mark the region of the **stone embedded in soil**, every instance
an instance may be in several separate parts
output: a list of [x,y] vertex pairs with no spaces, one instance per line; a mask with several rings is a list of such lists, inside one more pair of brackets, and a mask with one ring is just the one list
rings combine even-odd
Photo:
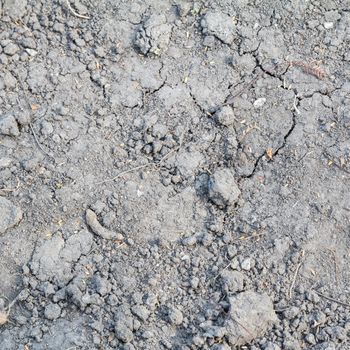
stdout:
[[117,339],[125,343],[126,343],[130,342],[133,338],[134,337],[133,332],[135,321],[135,320],[132,316],[132,314],[129,305],[125,304],[120,305],[115,311],[115,321],[114,329]]
[[261,108],[266,102],[266,98],[258,98],[258,99],[254,101],[253,106],[256,108]]
[[3,82],[6,88],[11,89],[16,87],[17,81],[15,77],[9,72],[6,72],[3,77]]
[[324,25],[325,29],[329,29],[333,28],[334,24],[333,22],[325,22]]
[[232,18],[228,15],[220,12],[216,12],[210,11],[202,18],[201,23],[202,28],[204,34],[209,35],[213,35],[221,41],[226,44],[232,44],[236,35],[236,29]]
[[209,196],[210,200],[220,207],[224,207],[234,205],[237,201],[241,193],[237,185],[235,180],[233,171],[227,168],[218,170],[209,178]]
[[173,307],[169,309],[168,313],[168,317],[169,323],[174,325],[178,325],[182,324],[183,320],[183,315],[181,311],[174,307]]
[[299,308],[295,306],[291,306],[290,308],[286,309],[283,313],[283,315],[285,318],[290,320],[297,316],[300,312],[300,308]]
[[266,294],[260,294],[250,291],[240,293],[236,296],[229,298],[230,307],[229,318],[226,322],[226,325],[229,344],[233,346],[243,345],[251,341],[260,336],[263,336],[266,331],[278,320],[271,300]]
[[46,319],[53,320],[57,319],[60,315],[61,313],[61,309],[59,305],[55,304],[49,304],[45,307],[44,314]]
[[233,293],[244,290],[243,289],[244,280],[244,276],[241,272],[235,271],[226,270],[221,273],[221,276],[225,290],[230,292]]
[[99,222],[97,218],[97,216],[92,210],[88,209],[86,212],[86,220],[87,224],[91,229],[94,233],[102,238],[109,240],[113,239],[118,240],[123,240],[123,236],[119,233],[111,231],[103,227]]
[[156,55],[160,55],[162,53],[167,50],[169,44],[171,32],[171,26],[167,22],[167,17],[163,14],[157,14],[153,14],[146,20],[143,23],[138,29],[135,35],[134,42],[135,47],[143,54],[146,55],[149,53],[152,53]]
[[5,325],[8,321],[8,315],[6,311],[7,310],[1,309],[0,310],[0,326],[1,326]]
[[10,16],[10,17],[18,19],[19,18],[23,17],[26,11],[27,1],[28,0],[4,0],[3,5],[3,13]]
[[233,110],[230,106],[225,106],[221,108],[215,113],[215,118],[218,123],[227,127],[233,124],[235,120],[235,118]]
[[242,270],[249,271],[252,267],[254,264],[253,260],[251,258],[247,257],[248,258],[245,258],[240,261],[240,265],[242,269]]
[[32,49],[36,49],[37,45],[35,40],[33,38],[29,37],[26,37],[22,39],[20,43],[21,43],[21,47],[22,46],[25,48]]
[[15,44],[11,42],[12,43],[7,44],[4,48],[4,53],[10,56],[14,55],[15,54],[19,51],[19,47]]
[[1,117],[0,118],[0,134],[10,136],[19,136],[20,132],[19,131],[17,122],[14,116],[10,115],[9,116]]
[[135,305],[131,310],[133,314],[137,316],[141,321],[145,322],[148,318],[150,316],[150,312],[145,306],[141,305]]
[[23,214],[20,208],[12,204],[10,201],[3,197],[0,197],[0,234],[4,233],[6,230],[18,224],[22,218]]
[[93,282],[94,288],[98,294],[99,293],[102,297],[103,296],[109,293],[112,287],[107,278],[104,278],[100,276],[96,276],[93,278]]

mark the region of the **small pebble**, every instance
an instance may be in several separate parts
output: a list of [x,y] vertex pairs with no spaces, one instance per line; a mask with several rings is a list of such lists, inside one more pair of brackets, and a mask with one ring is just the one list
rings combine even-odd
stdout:
[[332,22],[325,22],[324,25],[325,29],[332,29],[334,25],[334,23]]
[[141,321],[145,322],[148,318],[150,315],[150,311],[144,306],[140,305],[136,305],[131,309],[133,314],[137,316]]
[[252,262],[251,258],[245,258],[241,263],[241,268],[246,271],[249,271],[250,270],[252,266]]
[[44,314],[46,319],[53,320],[57,319],[60,315],[61,313],[61,309],[59,305],[55,304],[48,304],[45,308]]
[[19,51],[19,47],[15,44],[13,43],[9,43],[9,44],[5,46],[4,51],[4,53],[10,56],[12,56],[18,52]]
[[182,324],[183,320],[183,315],[181,311],[176,308],[170,308],[168,313],[168,317],[169,323],[174,325],[178,325]]
[[266,98],[258,98],[253,104],[255,108],[260,108],[265,104],[266,100]]

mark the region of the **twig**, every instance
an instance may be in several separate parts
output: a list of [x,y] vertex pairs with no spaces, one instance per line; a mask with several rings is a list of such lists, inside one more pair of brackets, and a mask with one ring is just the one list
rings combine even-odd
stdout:
[[299,162],[305,158],[307,156],[315,152],[313,151],[315,150],[310,150],[312,151],[307,152],[302,156],[298,159],[298,163]]
[[90,19],[90,17],[88,16],[82,15],[74,11],[74,10],[71,6],[69,0],[66,0],[66,3],[68,8],[73,15],[79,18],[86,19]]
[[303,258],[305,254],[305,251],[303,250],[301,250],[300,256],[301,260],[297,266],[297,267],[295,271],[291,285],[289,291],[288,295],[288,299],[291,299],[292,297],[293,290],[296,282],[297,276],[302,265],[304,261]]
[[241,236],[238,238],[234,240],[233,239],[233,243],[239,241],[245,241],[245,240],[257,238],[261,237],[265,235],[265,233],[256,233],[254,234],[253,234],[249,236]]
[[13,306],[17,301],[21,293],[21,291],[8,305],[6,308],[9,313],[10,311]]
[[255,334],[254,336],[251,331],[241,323],[235,319],[234,318],[234,322],[235,322],[248,333],[251,337],[255,338]]
[[126,244],[127,243],[123,242],[117,246],[116,249],[118,249],[126,245]]
[[16,188],[0,188],[0,192],[13,192],[17,190],[18,189],[18,185]]
[[50,157],[52,156],[48,153],[48,152],[44,150],[38,139],[35,131],[33,127],[31,122],[30,121],[29,125],[34,138],[37,145],[43,153]]
[[141,169],[154,165],[154,163],[150,163],[146,164],[134,167],[128,170],[123,171],[119,173],[115,176],[112,178],[108,179],[95,183],[97,185],[109,182],[113,182],[114,181],[120,177],[124,175],[135,171]]
[[313,289],[313,291],[321,297],[322,297],[328,300],[339,304],[343,306],[348,307],[350,308],[350,304],[342,302],[338,300],[331,297],[325,295]]
[[18,299],[21,294],[21,291],[8,305],[5,309],[0,311],[0,326],[2,326],[9,322],[9,317],[11,309],[15,303],[16,303]]

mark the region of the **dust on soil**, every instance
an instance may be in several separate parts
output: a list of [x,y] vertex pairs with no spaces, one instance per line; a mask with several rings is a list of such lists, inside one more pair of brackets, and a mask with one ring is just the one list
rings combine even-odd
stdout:
[[276,1],[159,1],[63,1],[3,0],[0,4],[0,256],[0,310],[3,315],[14,298],[8,321],[0,327],[0,350],[115,349],[216,349],[315,350],[350,349],[349,190],[350,158],[350,16],[348,0]]

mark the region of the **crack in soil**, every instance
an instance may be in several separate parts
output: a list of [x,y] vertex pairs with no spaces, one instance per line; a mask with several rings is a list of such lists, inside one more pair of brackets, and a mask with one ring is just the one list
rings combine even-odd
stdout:
[[283,138],[284,138],[282,145],[273,153],[273,157],[279,154],[280,150],[281,150],[286,147],[287,141],[289,137],[292,133],[296,125],[296,117],[294,113],[293,112],[292,121],[292,125],[290,129],[288,131]]
[[[281,83],[280,87],[286,90],[291,90],[284,86],[284,81],[283,77],[286,72],[288,71],[289,67],[288,65],[285,70],[280,74],[275,74],[268,71],[264,69],[262,65],[259,61],[259,60],[255,53],[253,56],[255,58],[256,64],[256,68],[260,68],[261,71],[267,75],[271,77],[279,79]],[[292,133],[295,128],[296,124],[296,117],[295,113],[293,113],[292,118],[292,124],[290,128],[287,132],[283,137],[283,142],[281,146],[272,154],[272,157],[278,155],[281,150],[286,146],[288,138]],[[246,175],[242,175],[241,178],[249,178],[253,177],[259,166],[262,158],[263,158],[266,152],[264,151],[261,155],[256,158],[253,169],[250,174]],[[295,96],[298,102],[295,107],[297,108],[300,104],[301,100],[302,99],[297,97],[297,92],[295,91],[294,90]],[[256,79],[260,76],[258,74],[258,76]]]
[[[295,113],[293,113],[292,118],[292,125],[285,135],[283,137],[283,142],[281,146],[272,154],[272,158],[273,157],[277,156],[282,149],[285,148],[288,139],[294,130],[297,123],[296,121],[296,117]],[[241,178],[249,178],[253,177],[255,173],[258,168],[262,158],[263,158],[266,153],[265,151],[259,156],[258,156],[254,164],[254,167],[251,173],[247,175],[242,175]],[[273,159],[270,160],[273,161]]]
[[200,110],[203,114],[203,115],[207,114],[206,110],[199,104],[192,92],[191,88],[189,86],[189,94],[195,104]]

